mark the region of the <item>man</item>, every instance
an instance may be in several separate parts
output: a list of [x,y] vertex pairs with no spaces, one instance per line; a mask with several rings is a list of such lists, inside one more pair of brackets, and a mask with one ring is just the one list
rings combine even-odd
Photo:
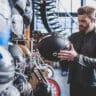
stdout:
[[62,62],[62,60],[66,60],[68,61],[69,69],[69,76],[68,81],[70,84],[70,96],[96,96],[96,40],[95,23],[95,8],[88,6],[83,6],[85,7],[80,7],[78,10],[78,16],[79,28],[79,32],[72,34],[69,39],[71,43],[71,50],[60,50],[60,52],[58,54],[58,59],[59,57]]

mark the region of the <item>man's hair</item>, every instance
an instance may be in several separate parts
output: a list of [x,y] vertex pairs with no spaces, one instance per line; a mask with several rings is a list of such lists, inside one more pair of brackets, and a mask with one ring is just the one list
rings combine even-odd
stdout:
[[92,17],[94,18],[96,13],[96,9],[94,7],[88,6],[82,6],[84,7],[80,7],[77,11],[78,15],[82,15],[86,14],[87,16]]

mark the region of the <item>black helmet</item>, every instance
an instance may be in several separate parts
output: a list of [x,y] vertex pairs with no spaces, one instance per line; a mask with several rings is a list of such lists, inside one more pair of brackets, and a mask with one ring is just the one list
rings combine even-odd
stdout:
[[24,24],[29,25],[31,23],[32,19],[33,12],[32,9],[32,1],[30,0],[18,0],[15,2],[13,1],[16,9],[17,9],[19,13],[23,16],[24,22]]
[[54,61],[58,61],[59,59],[57,57],[57,53],[61,50],[59,49],[64,49],[69,50],[70,48],[70,44],[68,39],[66,37],[66,39],[61,35],[55,34],[51,34],[53,35],[48,35],[42,38],[38,45],[38,48],[41,55],[42,56],[46,59]]
[[13,79],[14,77],[15,71],[15,67],[13,59],[11,55],[7,50],[0,46],[0,91],[4,90],[6,88],[11,84],[12,84]]
[[14,45],[9,45],[8,49],[12,56],[13,56],[15,64],[17,69],[21,69],[18,71],[24,71],[26,66],[25,57],[22,51],[18,45],[12,44]]

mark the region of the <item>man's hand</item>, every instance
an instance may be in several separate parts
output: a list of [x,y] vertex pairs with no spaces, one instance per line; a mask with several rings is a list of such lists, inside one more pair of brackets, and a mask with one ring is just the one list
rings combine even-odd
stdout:
[[66,50],[60,50],[60,52],[58,54],[58,58],[60,58],[61,62],[63,60],[74,61],[74,58],[77,57],[78,54],[75,50],[72,44],[71,45],[71,50],[70,51]]

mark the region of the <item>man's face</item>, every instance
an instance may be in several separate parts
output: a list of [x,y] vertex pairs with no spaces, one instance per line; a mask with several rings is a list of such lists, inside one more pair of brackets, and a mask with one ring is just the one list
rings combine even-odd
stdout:
[[89,28],[92,21],[91,20],[86,14],[82,15],[78,15],[79,28],[80,31],[87,31]]

